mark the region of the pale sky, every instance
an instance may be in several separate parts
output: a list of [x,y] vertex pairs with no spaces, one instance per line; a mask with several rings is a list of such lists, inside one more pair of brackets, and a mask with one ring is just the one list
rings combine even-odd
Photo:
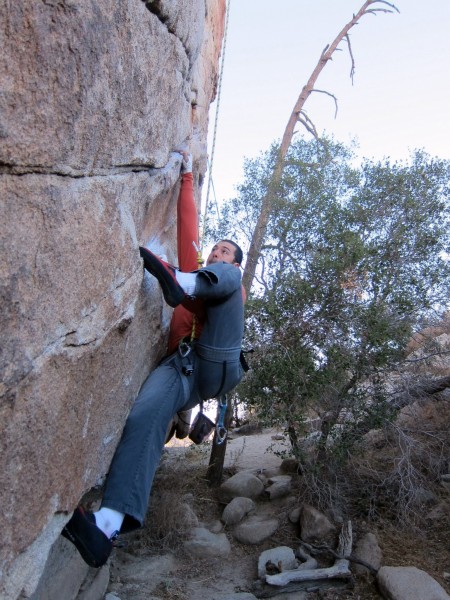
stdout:
[[[333,94],[338,98],[338,111],[336,119],[333,99],[323,94],[312,94],[304,108],[319,132],[325,131],[344,143],[356,137],[360,145],[359,155],[371,158],[407,159],[411,150],[422,147],[433,156],[450,159],[450,0],[398,0],[395,4],[401,13],[366,15],[350,33],[356,68],[353,86],[349,76],[351,64],[346,45],[322,71],[316,86]],[[234,195],[235,186],[242,180],[243,157],[253,158],[268,148],[273,140],[281,138],[289,116],[301,90],[312,72],[323,49],[362,6],[362,0],[231,0],[229,24],[213,168],[213,183],[218,202]],[[210,154],[216,107],[213,103],[210,120]],[[298,129],[302,135],[308,135],[299,124]]]

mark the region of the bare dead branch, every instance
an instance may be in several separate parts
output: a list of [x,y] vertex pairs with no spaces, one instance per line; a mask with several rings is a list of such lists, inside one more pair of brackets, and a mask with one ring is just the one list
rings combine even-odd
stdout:
[[325,90],[315,88],[311,91],[313,92],[322,93],[327,95],[333,98],[335,105],[335,118],[336,118],[338,110],[338,103],[337,99],[335,95]]
[[316,129],[313,123],[306,114],[302,110],[301,112],[298,116],[298,122],[302,124],[307,130],[310,133],[317,139],[319,137]]
[[354,82],[355,66],[355,62],[353,54],[349,35],[347,34],[346,33],[345,38],[345,39],[347,43],[349,53],[351,61],[350,80],[351,78],[352,86]]
[[275,596],[277,597],[281,594],[285,594],[303,591],[305,593],[316,593],[320,590],[327,590],[331,588],[334,590],[345,590],[349,585],[349,580],[323,580],[321,581],[318,580],[306,582],[292,583],[282,588],[280,587],[264,589],[263,591],[252,591],[256,598],[261,599],[271,598]]
[[348,557],[351,553],[353,541],[351,520],[343,524],[339,538],[339,542],[334,565],[326,568],[316,568],[287,570],[274,575],[266,575],[266,583],[277,586],[284,586],[292,582],[342,578],[346,579],[352,577],[349,567]]
[[404,362],[409,364],[414,363],[416,363],[426,361],[436,356],[441,356],[445,355],[450,354],[450,351],[449,351],[444,350],[432,353],[413,359],[407,358]]
[[437,379],[431,380],[431,379],[420,383],[409,389],[395,398],[392,404],[395,408],[401,408],[413,403],[417,399],[425,396],[429,396],[437,394],[449,388],[450,388],[450,375]]
[[338,546],[337,553],[340,558],[347,558],[351,553],[352,549],[353,539],[352,526],[351,521],[346,521],[348,522],[343,524],[339,537],[339,542]]
[[376,3],[379,3],[384,4],[390,7],[393,10],[386,11],[391,13],[395,10],[398,13],[400,13],[399,9],[393,4],[389,2],[386,0],[375,0]]
[[385,13],[392,13],[395,11],[398,13],[400,13],[399,9],[393,4],[384,0],[372,0],[373,5],[374,4],[378,3],[386,5],[389,7],[388,9],[375,7],[377,8],[370,8],[365,11],[365,14],[374,14],[376,17],[376,13],[380,12]]
[[376,17],[376,15],[378,12],[387,13],[391,13],[392,11],[385,9],[368,9],[365,14],[374,14]]
[[[311,555],[320,556],[318,555],[336,558],[336,559],[340,558],[339,554],[327,545],[317,546],[311,545],[306,543],[302,541],[301,545],[308,550]],[[354,556],[351,554],[345,558],[351,562],[363,566],[369,570],[372,573],[376,574],[377,570],[371,565],[365,561]]]
[[275,575],[266,575],[266,583],[277,586],[284,586],[291,582],[318,580],[325,579],[344,578],[351,578],[352,574],[348,568],[348,560],[338,558],[332,567],[304,570],[297,569],[285,571]]

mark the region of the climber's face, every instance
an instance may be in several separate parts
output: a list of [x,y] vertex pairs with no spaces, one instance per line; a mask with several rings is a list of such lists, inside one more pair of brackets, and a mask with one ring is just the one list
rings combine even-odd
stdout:
[[215,244],[210,253],[207,259],[206,264],[208,265],[219,262],[223,262],[233,264],[238,267],[241,266],[235,260],[235,247],[230,243],[226,241],[220,241]]

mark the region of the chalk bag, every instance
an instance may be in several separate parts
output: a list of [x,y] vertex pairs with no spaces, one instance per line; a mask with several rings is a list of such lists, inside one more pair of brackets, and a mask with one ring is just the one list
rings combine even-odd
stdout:
[[189,435],[189,439],[196,444],[200,444],[207,439],[210,435],[215,426],[215,424],[205,415],[200,411],[196,416],[191,426]]

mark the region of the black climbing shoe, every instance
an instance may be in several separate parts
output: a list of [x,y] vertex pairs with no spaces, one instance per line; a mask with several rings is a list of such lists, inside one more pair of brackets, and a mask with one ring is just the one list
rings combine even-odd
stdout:
[[118,531],[109,538],[96,526],[95,517],[92,512],[86,512],[83,508],[78,507],[71,518],[62,531],[62,535],[74,544],[85,562],[92,567],[99,568],[105,564],[110,555],[114,545],[113,543],[118,536]]
[[140,247],[140,254],[144,261],[144,266],[150,273],[156,277],[161,287],[166,302],[172,307],[178,306],[187,296],[177,281],[175,273],[177,269],[158,257],[146,248]]

